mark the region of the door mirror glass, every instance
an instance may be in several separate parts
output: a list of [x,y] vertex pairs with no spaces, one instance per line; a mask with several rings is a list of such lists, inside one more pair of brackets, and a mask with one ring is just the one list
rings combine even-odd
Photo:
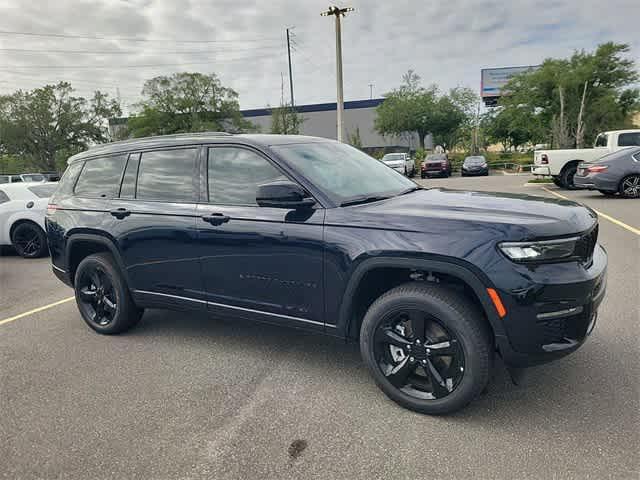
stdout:
[[266,207],[285,208],[292,209],[307,208],[312,206],[316,203],[305,191],[301,186],[289,181],[277,181],[259,185],[256,196],[256,202],[259,206]]

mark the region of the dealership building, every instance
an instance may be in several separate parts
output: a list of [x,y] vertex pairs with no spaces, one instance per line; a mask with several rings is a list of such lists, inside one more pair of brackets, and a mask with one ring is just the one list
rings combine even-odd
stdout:
[[[345,139],[349,139],[353,135],[359,134],[362,147],[368,151],[382,149],[389,151],[398,151],[415,150],[419,145],[417,134],[409,134],[397,136],[383,136],[375,130],[374,123],[376,116],[376,109],[384,100],[383,98],[363,100],[349,101],[344,102],[344,115],[343,115]],[[294,106],[296,110],[303,119],[300,129],[300,134],[335,139],[337,138],[337,111],[336,102]],[[256,109],[240,110],[243,117],[254,124],[260,133],[271,133],[271,109],[267,108]],[[126,126],[127,118],[114,118],[109,121],[109,129],[112,137],[117,137],[119,131]],[[427,136],[425,143],[426,148],[432,148],[431,136]]]

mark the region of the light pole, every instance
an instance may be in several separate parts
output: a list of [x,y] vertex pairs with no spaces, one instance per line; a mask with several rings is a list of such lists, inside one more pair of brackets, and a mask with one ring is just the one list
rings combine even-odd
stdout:
[[344,16],[348,12],[355,11],[352,7],[341,8],[334,6],[330,6],[328,10],[321,13],[321,16],[335,16],[336,46],[336,62],[337,84],[337,139],[339,142],[343,142],[343,133],[344,129],[343,124],[343,113],[344,109],[343,88],[342,59],[341,44],[341,17]]

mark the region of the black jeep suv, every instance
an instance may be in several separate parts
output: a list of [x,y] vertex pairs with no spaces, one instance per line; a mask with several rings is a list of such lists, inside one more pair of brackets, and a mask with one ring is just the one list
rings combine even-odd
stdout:
[[606,252],[597,243],[598,223],[594,212],[573,202],[524,196],[423,188],[353,147],[330,140],[302,136],[236,135],[205,133],[139,139],[98,146],[72,157],[57,191],[50,201],[46,222],[54,274],[74,289],[78,307],[86,323],[98,333],[115,334],[135,326],[146,308],[172,308],[293,326],[359,341],[363,358],[376,382],[391,399],[408,408],[431,414],[450,412],[463,407],[486,387],[496,352],[513,368],[555,360],[577,349],[593,329],[606,286]]

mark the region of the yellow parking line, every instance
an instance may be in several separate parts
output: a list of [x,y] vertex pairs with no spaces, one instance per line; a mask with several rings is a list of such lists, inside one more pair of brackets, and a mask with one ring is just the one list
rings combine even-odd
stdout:
[[[640,230],[621,221],[609,215],[599,211],[595,209],[593,209],[598,215],[623,228],[635,234],[640,236]],[[553,191],[543,186],[542,189],[558,197],[566,200],[575,201],[575,200]]]
[[0,321],[0,325],[6,324],[27,316],[43,311],[54,307],[71,301],[76,298],[72,296],[52,303],[44,306],[39,307],[23,313],[1,320]]

